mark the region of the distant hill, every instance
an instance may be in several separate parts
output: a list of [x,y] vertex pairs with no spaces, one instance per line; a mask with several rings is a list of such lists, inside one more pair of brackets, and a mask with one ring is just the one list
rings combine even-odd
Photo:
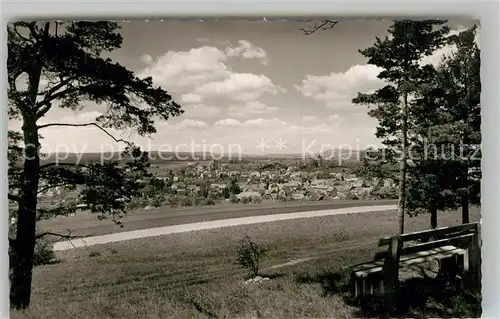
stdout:
[[[231,156],[223,156],[222,158],[217,154],[213,154],[206,152],[197,152],[193,153],[187,152],[179,152],[176,154],[172,152],[164,152],[152,151],[150,154],[150,163],[157,164],[172,162],[199,162],[212,161],[214,158],[222,161],[239,160],[237,153]],[[100,162],[102,157],[105,161],[115,161],[120,159],[120,154],[117,152],[113,154],[96,152],[94,153],[85,153],[81,154],[73,153],[66,154],[65,159],[59,159],[59,163],[74,163],[81,157],[81,164],[87,164]],[[295,160],[299,161],[303,159],[302,154],[242,154],[240,159],[248,161],[256,160],[260,161],[265,160]],[[332,159],[336,161],[340,158],[349,161],[358,160],[362,151],[335,150],[324,152],[326,159]],[[57,154],[47,154],[43,156],[42,164],[55,162],[57,158]],[[305,156],[306,159],[317,158],[318,154],[312,155]],[[122,161],[128,161],[130,158],[121,157]]]

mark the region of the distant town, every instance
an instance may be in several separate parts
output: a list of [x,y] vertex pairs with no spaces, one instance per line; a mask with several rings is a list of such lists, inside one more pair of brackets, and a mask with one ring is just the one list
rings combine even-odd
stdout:
[[[392,179],[370,178],[357,175],[358,165],[354,164],[338,166],[331,161],[312,158],[307,160],[279,159],[253,159],[236,161],[216,160],[196,162],[191,161],[157,164],[152,164],[149,170],[153,173],[151,178],[140,180],[144,186],[141,197],[132,199],[131,209],[149,209],[166,206],[176,207],[214,205],[225,202],[235,204],[260,203],[264,201],[288,202],[293,201],[313,201],[356,200],[397,199],[397,185]],[[84,209],[85,205],[80,204],[63,189],[58,187],[42,192],[41,201],[47,203],[60,196],[64,196],[68,202],[72,200],[78,208]],[[42,190],[44,185],[39,185]]]

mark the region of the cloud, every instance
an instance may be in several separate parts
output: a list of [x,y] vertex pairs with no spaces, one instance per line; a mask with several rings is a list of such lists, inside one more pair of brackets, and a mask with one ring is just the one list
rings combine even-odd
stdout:
[[268,55],[263,49],[257,47],[245,40],[241,40],[238,47],[221,49],[213,46],[206,45],[186,51],[169,51],[161,56],[139,73],[140,77],[151,76],[155,84],[162,86],[175,93],[182,95],[182,100],[186,103],[197,103],[208,98],[221,98],[245,102],[258,99],[264,93],[275,94],[286,91],[272,82],[269,78],[262,74],[240,73],[233,71],[228,64],[228,58],[257,59],[265,59]]
[[227,59],[225,53],[217,48],[208,46],[203,46],[198,48],[194,48],[188,51],[168,51],[157,59],[155,63],[143,70],[139,75],[140,77],[151,76],[156,84],[174,90],[178,90],[186,86],[194,86],[213,81],[221,80],[228,77],[231,73],[223,62]]
[[269,119],[257,118],[259,119],[254,119],[248,120],[243,123],[245,127],[282,127],[295,128],[295,126],[291,125],[284,121],[277,119],[278,118]]
[[208,97],[224,97],[240,101],[249,101],[257,99],[264,93],[269,93],[275,95],[284,90],[281,87],[274,85],[270,79],[264,75],[258,75],[250,73],[231,73],[228,77],[221,81],[215,81],[203,84],[201,86],[194,90],[194,93]]
[[342,117],[341,116],[337,114],[334,114],[327,117],[331,120],[338,120]]
[[240,117],[244,117],[254,115],[268,114],[276,111],[279,109],[276,107],[268,106],[258,101],[250,101],[241,105],[230,105],[227,111],[228,116]]
[[214,117],[220,114],[222,110],[219,108],[214,106],[210,106],[202,104],[188,104],[182,107],[185,112],[185,114],[191,117],[200,117],[205,118],[210,117]]
[[357,92],[366,92],[380,88],[384,82],[377,77],[381,69],[375,66],[366,64],[367,65],[354,65],[344,72],[333,72],[328,75],[319,76],[313,75],[307,75],[300,85],[294,86],[303,96],[311,98],[315,100],[324,102],[331,107],[340,107],[350,104],[350,100],[356,96]]
[[310,122],[318,120],[318,118],[314,116],[303,116],[302,119],[303,121]]
[[[340,109],[352,106],[351,100],[356,96],[358,92],[369,93],[373,92],[383,86],[385,82],[377,77],[382,69],[373,65],[365,64],[363,65],[354,65],[344,72],[333,72],[327,75],[306,75],[301,84],[294,87],[304,96],[320,102],[324,102],[328,107]],[[423,58],[420,63],[423,65],[428,64],[438,65],[444,56],[450,56],[455,50],[455,46],[446,46],[434,52],[431,56]],[[465,28],[460,28],[451,31],[447,36],[456,35],[465,30]],[[478,29],[476,36],[476,42],[479,43],[479,38],[480,30]]]
[[262,64],[268,64],[267,55],[266,51],[263,49],[254,45],[250,42],[245,40],[238,40],[238,47],[230,47],[226,48],[226,55],[230,57],[239,56],[245,59],[260,59]]
[[288,134],[292,133],[297,134],[303,134],[329,131],[331,132],[335,125],[329,124],[323,124],[311,126],[302,126],[291,124],[277,118],[258,118],[242,121],[231,118],[225,118],[214,123],[215,128],[237,128],[250,130],[251,132],[255,133],[255,129],[259,129],[260,135],[264,132],[272,134]]
[[140,58],[140,61],[145,64],[151,64],[153,61],[153,59],[151,55],[147,54],[143,54]]
[[220,140],[229,143],[236,143],[252,152],[256,151],[255,147],[259,145],[257,141],[261,138],[268,142],[269,149],[265,152],[274,152],[273,145],[281,141],[286,141],[287,152],[301,152],[302,148],[312,142],[320,146],[324,143],[332,143],[339,139],[339,124],[319,124],[307,126],[293,124],[276,118],[258,118],[242,121],[232,118],[226,118],[214,123],[214,136],[219,136]]
[[181,97],[181,101],[185,103],[198,103],[202,102],[202,96],[198,95],[199,94],[188,93],[187,94],[183,94]]
[[187,119],[185,119],[180,122],[176,124],[175,125],[176,128],[181,129],[206,129],[210,127],[205,123],[205,122],[197,120]]
[[235,119],[229,118],[225,118],[227,119],[222,119],[214,123],[214,126],[217,127],[237,127],[242,125],[243,124],[239,121]]
[[[435,51],[432,55],[424,57],[420,62],[420,65],[424,65],[429,64],[437,66],[441,63],[444,57],[450,57],[456,50],[456,45],[447,45]],[[456,28],[458,29],[451,30],[446,36],[448,37],[454,35],[458,35],[462,32],[467,30],[469,28],[461,27]],[[480,27],[478,26],[475,37],[475,41],[480,49]]]
[[240,121],[236,119],[231,118],[227,118],[218,121],[214,123],[214,127],[235,127],[237,126],[245,128],[249,128],[278,127],[278,126],[283,127],[294,127],[286,122],[278,119],[277,118],[269,119],[260,118],[247,120],[245,121]]

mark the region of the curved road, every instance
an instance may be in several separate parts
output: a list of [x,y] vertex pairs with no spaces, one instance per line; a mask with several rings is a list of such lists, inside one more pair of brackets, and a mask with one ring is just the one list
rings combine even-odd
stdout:
[[308,202],[292,202],[284,203],[272,202],[257,204],[236,205],[232,204],[221,204],[213,206],[173,208],[167,207],[151,210],[143,210],[135,211],[124,216],[122,220],[124,227],[120,227],[109,220],[98,220],[96,215],[88,212],[79,212],[75,216],[63,217],[40,221],[37,226],[42,230],[65,234],[69,228],[74,236],[94,236],[127,231],[157,227],[235,218],[267,215],[310,211],[351,207],[381,205],[392,205],[397,204],[397,200],[336,200],[334,201]]
[[371,212],[396,209],[396,201],[392,200],[366,201],[353,201],[339,200],[332,202],[298,203],[281,203],[246,205],[227,205],[207,207],[164,209],[136,212],[127,216],[122,220],[125,226],[121,228],[109,222],[96,220],[95,216],[89,214],[82,219],[76,216],[52,220],[52,224],[46,223],[40,226],[45,230],[63,233],[66,229],[71,229],[74,236],[90,236],[84,238],[58,242],[54,244],[54,250],[64,250],[73,248],[133,239],[199,230],[291,219],[335,215],[341,214]]

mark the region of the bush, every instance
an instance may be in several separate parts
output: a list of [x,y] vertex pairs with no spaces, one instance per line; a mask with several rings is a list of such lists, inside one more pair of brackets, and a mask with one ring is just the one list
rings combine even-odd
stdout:
[[230,202],[234,204],[238,204],[239,203],[239,199],[235,196],[234,195],[230,197]]
[[248,197],[241,197],[240,199],[240,203],[244,204],[248,204],[250,202],[250,198]]
[[172,207],[176,207],[181,205],[179,205],[180,200],[177,196],[171,196],[167,199],[167,203]]
[[205,199],[204,204],[205,205],[214,205],[216,204],[214,199],[210,197],[209,197]]
[[261,258],[265,256],[269,248],[261,247],[257,243],[253,242],[251,238],[247,235],[241,239],[240,244],[237,249],[237,258],[236,263],[240,265],[241,267],[250,271],[251,273],[251,277],[253,278],[259,275],[259,273]]
[[199,196],[195,197],[192,201],[194,206],[204,205],[205,201],[205,197],[202,196]]
[[231,194],[238,195],[240,192],[241,194],[241,189],[236,181],[236,180],[233,179],[230,184],[229,187],[229,191]]
[[156,198],[152,198],[149,202],[150,205],[156,208],[158,208],[162,206],[165,199],[162,197],[154,197]]
[[345,199],[348,200],[358,200],[358,199],[357,195],[354,194],[350,192],[348,194],[347,192]]
[[278,196],[277,200],[280,202],[290,202],[292,199],[286,196]]
[[137,209],[144,208],[146,205],[147,207],[147,200],[146,200],[142,197],[133,197],[129,203],[127,204],[128,208],[132,210]]
[[189,207],[193,205],[193,201],[189,198],[188,197],[184,197],[179,200],[178,205],[180,207]]
[[42,239],[38,239],[36,242],[35,246],[34,255],[34,266],[53,264],[57,262],[57,260],[53,249],[53,245],[49,242],[46,240]]
[[251,198],[251,202],[254,203],[260,203],[262,202],[262,198],[259,196],[252,196]]
[[96,251],[93,251],[89,253],[89,257],[97,257],[101,256],[101,253]]
[[223,190],[222,194],[223,198],[227,199],[231,197],[231,193],[228,187],[225,187]]

